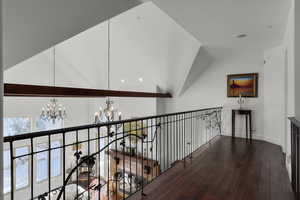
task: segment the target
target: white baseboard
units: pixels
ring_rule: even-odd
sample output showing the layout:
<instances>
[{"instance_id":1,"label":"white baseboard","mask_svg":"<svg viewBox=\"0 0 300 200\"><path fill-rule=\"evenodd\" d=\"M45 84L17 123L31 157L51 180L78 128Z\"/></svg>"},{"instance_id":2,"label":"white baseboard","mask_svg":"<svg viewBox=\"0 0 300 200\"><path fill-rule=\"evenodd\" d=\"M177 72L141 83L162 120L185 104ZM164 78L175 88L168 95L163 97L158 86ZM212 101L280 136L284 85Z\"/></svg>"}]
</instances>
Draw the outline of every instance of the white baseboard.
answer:
<instances>
[{"instance_id":1,"label":"white baseboard","mask_svg":"<svg viewBox=\"0 0 300 200\"><path fill-rule=\"evenodd\" d=\"M283 152L282 144L280 143L281 142L273 138L269 138L262 135L254 134L252 135L252 139L263 141L264 141L277 145L281 146ZM246 138L245 136L239 135L235 137L239 138ZM230 134L222 133L222 135L227 136L233 136Z\"/></svg>"}]
</instances>

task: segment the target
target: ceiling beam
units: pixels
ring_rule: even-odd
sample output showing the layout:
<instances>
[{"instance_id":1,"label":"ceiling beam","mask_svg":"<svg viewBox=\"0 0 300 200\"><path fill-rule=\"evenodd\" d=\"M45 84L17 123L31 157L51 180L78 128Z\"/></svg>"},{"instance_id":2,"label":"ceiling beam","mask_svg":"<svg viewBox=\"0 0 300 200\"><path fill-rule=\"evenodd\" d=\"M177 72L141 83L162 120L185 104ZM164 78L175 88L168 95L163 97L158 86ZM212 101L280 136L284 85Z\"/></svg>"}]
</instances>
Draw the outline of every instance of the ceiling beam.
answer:
<instances>
[{"instance_id":1,"label":"ceiling beam","mask_svg":"<svg viewBox=\"0 0 300 200\"><path fill-rule=\"evenodd\" d=\"M108 97L133 97L156 98L170 98L173 96L169 93L153 93L147 92L125 91L110 90L88 89L82 88L60 87L46 86L38 85L34 85L14 84L4 83L4 96L23 97L62 97L85 98Z\"/></svg>"}]
</instances>

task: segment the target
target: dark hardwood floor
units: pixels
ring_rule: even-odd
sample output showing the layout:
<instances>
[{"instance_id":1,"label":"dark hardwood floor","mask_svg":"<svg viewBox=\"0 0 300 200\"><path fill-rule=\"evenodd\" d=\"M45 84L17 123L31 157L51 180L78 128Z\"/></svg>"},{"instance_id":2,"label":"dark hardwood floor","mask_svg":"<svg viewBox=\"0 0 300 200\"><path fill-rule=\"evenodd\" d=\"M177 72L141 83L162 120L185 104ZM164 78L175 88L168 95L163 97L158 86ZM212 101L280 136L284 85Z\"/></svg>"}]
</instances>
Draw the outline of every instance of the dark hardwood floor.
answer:
<instances>
[{"instance_id":1,"label":"dark hardwood floor","mask_svg":"<svg viewBox=\"0 0 300 200\"><path fill-rule=\"evenodd\" d=\"M283 155L280 147L266 142L253 140L252 144L247 144L245 140L236 138L234 143L230 137L222 136L215 140L214 143L200 153L196 154L191 162L184 168L183 163L179 163L145 187L144 192L147 196L142 198L149 200L294 200L294 197L289 180L287 171L284 165ZM142 199L140 192L129 198L131 200L138 200Z\"/></svg>"}]
</instances>

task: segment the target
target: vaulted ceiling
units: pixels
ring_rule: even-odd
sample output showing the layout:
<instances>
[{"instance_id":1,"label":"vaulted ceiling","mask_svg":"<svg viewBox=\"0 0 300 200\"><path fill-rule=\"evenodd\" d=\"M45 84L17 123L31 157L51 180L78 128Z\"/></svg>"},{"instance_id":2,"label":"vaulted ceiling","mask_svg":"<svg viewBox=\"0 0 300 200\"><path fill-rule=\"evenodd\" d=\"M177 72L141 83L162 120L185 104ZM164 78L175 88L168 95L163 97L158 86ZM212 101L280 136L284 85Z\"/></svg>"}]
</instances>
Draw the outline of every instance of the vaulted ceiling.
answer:
<instances>
[{"instance_id":1,"label":"vaulted ceiling","mask_svg":"<svg viewBox=\"0 0 300 200\"><path fill-rule=\"evenodd\" d=\"M200 77L202 71L214 62L222 62L227 59L233 59L239 56L255 52L263 52L268 49L282 44L286 26L291 0L184 0L152 0L152 2L165 12L186 30L194 36L197 40L201 42L202 46L189 70L185 75L176 91L178 95L182 94L192 85L194 81ZM149 0L142 0L146 2Z\"/></svg>"},{"instance_id":2,"label":"vaulted ceiling","mask_svg":"<svg viewBox=\"0 0 300 200\"><path fill-rule=\"evenodd\" d=\"M184 0L153 0L153 2L200 41L213 56L219 58L226 56L230 53L238 52L249 49L256 50L264 50L279 45L282 41L285 29L289 9L291 0ZM247 37L239 39L234 36L247 33Z\"/></svg>"}]
</instances>

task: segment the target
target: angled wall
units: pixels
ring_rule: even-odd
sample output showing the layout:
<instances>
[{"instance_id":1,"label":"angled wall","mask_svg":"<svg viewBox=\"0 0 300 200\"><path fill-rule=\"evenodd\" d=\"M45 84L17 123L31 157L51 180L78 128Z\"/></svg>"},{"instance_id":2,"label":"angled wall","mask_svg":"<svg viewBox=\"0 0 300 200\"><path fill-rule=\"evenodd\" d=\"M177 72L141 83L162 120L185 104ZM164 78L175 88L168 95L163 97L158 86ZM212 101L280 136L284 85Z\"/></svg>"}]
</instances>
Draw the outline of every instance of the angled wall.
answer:
<instances>
[{"instance_id":1,"label":"angled wall","mask_svg":"<svg viewBox=\"0 0 300 200\"><path fill-rule=\"evenodd\" d=\"M203 46L201 46L195 59L194 60L193 64L190 68L188 73L185 78L181 84L181 85L179 88L180 95L181 95L190 87L191 87L194 82L200 77L202 72L213 62L213 58L206 50Z\"/></svg>"}]
</instances>

